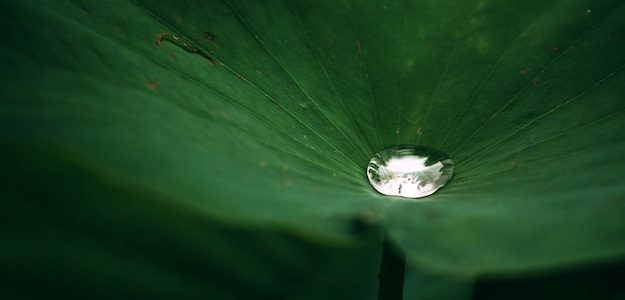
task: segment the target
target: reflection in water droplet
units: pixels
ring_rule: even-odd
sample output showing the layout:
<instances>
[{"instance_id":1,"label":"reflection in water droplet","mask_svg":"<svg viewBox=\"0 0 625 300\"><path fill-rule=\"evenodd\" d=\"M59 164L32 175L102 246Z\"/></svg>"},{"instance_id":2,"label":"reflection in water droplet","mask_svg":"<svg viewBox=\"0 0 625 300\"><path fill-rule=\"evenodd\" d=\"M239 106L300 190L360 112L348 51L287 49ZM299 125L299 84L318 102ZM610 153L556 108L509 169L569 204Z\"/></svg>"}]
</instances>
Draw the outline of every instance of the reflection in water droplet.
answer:
<instances>
[{"instance_id":1,"label":"reflection in water droplet","mask_svg":"<svg viewBox=\"0 0 625 300\"><path fill-rule=\"evenodd\" d=\"M411 146L403 145L389 148L375 154L369 163L367 170L367 176L372 186L379 192L385 195L406 197L407 198L418 198L427 196L432 194L447 183L452 178L454 166L453 162L447 155L440 151L432 148L421 146Z\"/></svg>"}]
</instances>

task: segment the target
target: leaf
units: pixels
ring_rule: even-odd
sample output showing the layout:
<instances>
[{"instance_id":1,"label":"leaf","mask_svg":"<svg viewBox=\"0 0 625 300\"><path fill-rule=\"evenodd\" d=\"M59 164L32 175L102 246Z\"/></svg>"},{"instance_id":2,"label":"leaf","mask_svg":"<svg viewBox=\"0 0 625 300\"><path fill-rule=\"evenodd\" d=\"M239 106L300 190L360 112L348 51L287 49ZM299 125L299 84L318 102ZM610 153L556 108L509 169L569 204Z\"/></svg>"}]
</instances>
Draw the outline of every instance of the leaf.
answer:
<instances>
[{"instance_id":1,"label":"leaf","mask_svg":"<svg viewBox=\"0 0 625 300\"><path fill-rule=\"evenodd\" d=\"M340 247L313 244L288 233L228 226L214 222L195 210L182 207L152 190L134 186L116 186L76 165L70 160L61 160L53 155L55 149L4 145L3 152L23 159L17 160L2 159L3 171L0 177L5 210L0 213L4 229L9 229L3 236L3 246L0 252L3 278L2 296L9 299L70 298L87 298L107 299L125 297L150 299L195 298L213 297L221 299L237 299L243 297L319 299L328 297L373 299L377 288L375 274L379 266L380 243L371 242ZM375 241L375 231L364 232L365 240ZM68 180L75 188L67 188Z\"/></svg>"},{"instance_id":2,"label":"leaf","mask_svg":"<svg viewBox=\"0 0 625 300\"><path fill-rule=\"evenodd\" d=\"M346 244L364 238L353 230L354 221L382 227L394 239L413 268L458 277L497 272L515 272L622 259L625 252L625 159L624 109L625 11L622 1L523 1L518 3L490 1L268 1L111 1L104 3L76 0L63 2L25 1L3 3L1 23L6 32L0 51L1 91L0 134L6 143L54 150L48 159L66 161L117 188L134 191L131 199L150 199L156 193L176 206L194 211L204 219L252 229L285 231L318 243ZM456 175L446 187L424 201L409 201L379 196L367 183L363 171L371 155L387 146L415 143L435 147L449 154L456 163ZM154 43L163 32L180 40L162 40L159 47ZM72 190L70 177L58 184ZM17 161L31 159L14 154Z\"/></svg>"}]
</instances>

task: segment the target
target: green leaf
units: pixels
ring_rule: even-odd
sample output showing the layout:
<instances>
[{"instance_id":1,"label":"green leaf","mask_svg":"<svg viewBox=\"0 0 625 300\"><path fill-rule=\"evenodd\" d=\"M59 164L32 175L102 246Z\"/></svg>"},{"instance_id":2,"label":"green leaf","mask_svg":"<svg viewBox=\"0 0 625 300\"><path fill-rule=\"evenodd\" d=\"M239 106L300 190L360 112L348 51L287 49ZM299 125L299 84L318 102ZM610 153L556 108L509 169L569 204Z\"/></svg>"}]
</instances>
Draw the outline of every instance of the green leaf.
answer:
<instances>
[{"instance_id":1,"label":"green leaf","mask_svg":"<svg viewBox=\"0 0 625 300\"><path fill-rule=\"evenodd\" d=\"M46 160L68 163L127 195L121 206L164 198L170 207L193 211L196 218L251 230L286 231L314 244L339 246L365 240L381 240L354 231L354 224L376 225L386 231L404 252L411 267L427 273L448 274L458 283L477 274L526 271L621 259L625 256L625 130L625 72L625 8L622 1L607 0L487 1L277 1L167 1L144 0L99 2L78 0L70 1L11 1L0 3L4 38L0 46L0 137L7 148L3 161L29 163L34 155L21 155L20 147L39 149ZM372 153L396 144L423 144L447 152L456 164L456 175L446 187L422 202L380 196L370 187L363 172ZM43 169L54 175L55 189L71 191L81 185L74 178ZM29 178L21 176L10 185L28 187ZM32 201L29 195L17 194L15 203ZM69 203L91 200L70 193ZM179 219L163 219L174 227ZM2 169L10 179L12 168Z\"/></svg>"},{"instance_id":2,"label":"green leaf","mask_svg":"<svg viewBox=\"0 0 625 300\"><path fill-rule=\"evenodd\" d=\"M289 233L229 226L211 221L198 211L183 207L151 189L134 186L118 186L76 165L71 158L57 159L54 149L3 145L3 153L15 159L2 159L3 170L10 171L0 173L4 209L0 214L3 224L3 246L0 252L3 283L2 297L7 299L42 298L76 299L85 298L105 299L118 298L148 299L197 298L239 299L243 297L316 299L329 297L342 298L374 299L377 288L376 275L379 265L380 242L375 240L375 231L363 232L364 239L371 242L348 245L341 247L313 244Z\"/></svg>"}]
</instances>

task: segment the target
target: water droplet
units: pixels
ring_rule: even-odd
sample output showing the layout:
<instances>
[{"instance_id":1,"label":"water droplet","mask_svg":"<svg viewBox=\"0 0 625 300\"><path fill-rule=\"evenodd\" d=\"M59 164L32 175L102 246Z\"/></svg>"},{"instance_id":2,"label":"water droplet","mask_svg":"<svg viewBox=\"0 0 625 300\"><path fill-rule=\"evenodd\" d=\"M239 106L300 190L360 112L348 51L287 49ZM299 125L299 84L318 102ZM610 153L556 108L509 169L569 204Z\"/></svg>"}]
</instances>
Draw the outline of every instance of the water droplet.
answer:
<instances>
[{"instance_id":1,"label":"water droplet","mask_svg":"<svg viewBox=\"0 0 625 300\"><path fill-rule=\"evenodd\" d=\"M368 164L367 175L370 183L377 191L385 195L394 196L399 196L409 198L418 198L427 196L432 194L447 183L452 178L454 166L453 161L444 153L431 147L402 145L389 148L375 154Z\"/></svg>"}]
</instances>

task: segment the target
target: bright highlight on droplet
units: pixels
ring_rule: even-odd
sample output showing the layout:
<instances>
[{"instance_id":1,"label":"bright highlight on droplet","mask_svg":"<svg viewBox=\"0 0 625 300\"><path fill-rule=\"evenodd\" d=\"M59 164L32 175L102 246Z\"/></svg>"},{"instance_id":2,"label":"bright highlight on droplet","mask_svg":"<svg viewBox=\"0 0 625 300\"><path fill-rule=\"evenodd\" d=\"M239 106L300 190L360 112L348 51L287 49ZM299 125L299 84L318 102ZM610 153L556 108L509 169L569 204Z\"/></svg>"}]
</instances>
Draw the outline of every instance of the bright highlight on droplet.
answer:
<instances>
[{"instance_id":1,"label":"bright highlight on droplet","mask_svg":"<svg viewBox=\"0 0 625 300\"><path fill-rule=\"evenodd\" d=\"M374 188L382 194L392 196L399 196L407 198L419 198L431 195L447 183L452 177L454 168L453 161L444 153L438 150L428 147L403 145L389 148L375 154L371 159L368 165L367 174L369 181Z\"/></svg>"}]
</instances>

